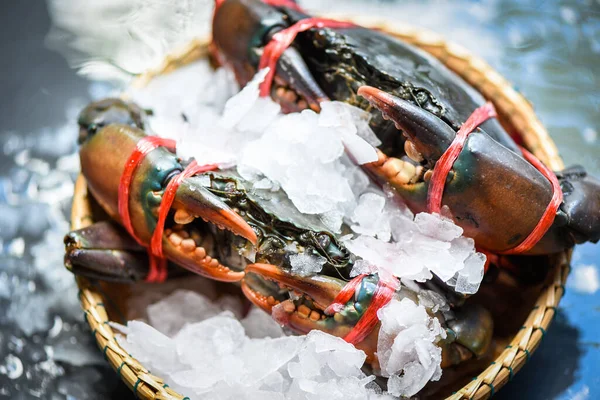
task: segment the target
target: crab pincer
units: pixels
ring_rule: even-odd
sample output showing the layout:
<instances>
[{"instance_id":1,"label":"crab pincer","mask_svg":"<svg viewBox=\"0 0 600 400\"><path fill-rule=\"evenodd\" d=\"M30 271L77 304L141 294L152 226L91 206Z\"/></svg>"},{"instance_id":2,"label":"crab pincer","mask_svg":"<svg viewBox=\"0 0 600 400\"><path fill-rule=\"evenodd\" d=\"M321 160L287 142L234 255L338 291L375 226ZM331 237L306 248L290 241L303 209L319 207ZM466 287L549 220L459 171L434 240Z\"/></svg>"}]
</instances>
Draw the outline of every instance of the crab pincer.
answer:
<instances>
[{"instance_id":1,"label":"crab pincer","mask_svg":"<svg viewBox=\"0 0 600 400\"><path fill-rule=\"evenodd\" d=\"M83 113L80 119L83 141L80 152L81 166L90 191L101 206L109 215L127 228L140 244L149 246L156 228L164 229L161 240L162 252L167 259L191 271L210 278L223 281L239 281L244 275L243 271L230 269L214 256L216 252L213 236L216 230L227 230L253 244L257 241L255 232L242 217L205 187L206 180L199 174L180 179L164 221L164 226L159 226L159 213L168 184L184 170L185 164L171 150L164 147L156 147L147 152L131 174L128 184L128 194L125 198L126 204L119 207L122 194L122 178L126 165L131 162L130 155L138 149L146 134L137 123L124 124L122 117L117 125L106 121L99 130L96 121L93 130L87 128L86 121L99 119L98 114L104 113L108 118L116 113L112 108L103 103L101 111L92 104ZM114 100L113 106L122 109L122 101ZM122 208L127 209L127 218L123 218Z\"/></svg>"},{"instance_id":2,"label":"crab pincer","mask_svg":"<svg viewBox=\"0 0 600 400\"><path fill-rule=\"evenodd\" d=\"M339 294L347 287L348 282L325 274L300 276L275 265L264 263L257 263L246 266L246 275L242 281L242 291L254 304L270 314L281 324L299 333L306 333L316 329L344 338L366 353L368 363L377 365L377 347L379 331L379 320L375 316L375 324L361 335L353 335L370 306L375 301L380 281L378 274L367 275L359 278L352 292L338 304ZM455 365L469 359L482 357L489 351L493 332L493 323L490 313L478 306L465 306L456 314L450 312L437 316L446 326L447 338L439 342L443 357L442 367ZM404 286L398 291L394 291L392 296L399 300L407 296L417 302L417 294ZM358 340L348 339L357 336Z\"/></svg>"},{"instance_id":3,"label":"crab pincer","mask_svg":"<svg viewBox=\"0 0 600 400\"><path fill-rule=\"evenodd\" d=\"M600 238L600 184L580 170L580 174L558 173L558 182L552 172L547 176L525 158L501 144L486 133L483 126L469 133L446 179L443 194L443 204L447 205L456 223L464 229L466 236L473 237L480 248L499 253L511 251L528 237L545 215L550 204L555 201L556 191L560 192L559 206L550 216L551 224L538 242L523 253L530 254L544 254L557 252L587 240L596 241ZM366 168L382 180L389 182L416 212L427 210L431 179L439 161L458 135L456 131L435 115L388 92L369 86L362 86L357 93L365 98L388 119L394 123L398 131L406 137L406 156L402 160L379 153L379 160ZM411 164L412 170L418 169L421 173L408 181L402 178L405 164ZM588 193L585 205L578 193ZM578 191L566 190L577 186Z\"/></svg>"}]
</instances>

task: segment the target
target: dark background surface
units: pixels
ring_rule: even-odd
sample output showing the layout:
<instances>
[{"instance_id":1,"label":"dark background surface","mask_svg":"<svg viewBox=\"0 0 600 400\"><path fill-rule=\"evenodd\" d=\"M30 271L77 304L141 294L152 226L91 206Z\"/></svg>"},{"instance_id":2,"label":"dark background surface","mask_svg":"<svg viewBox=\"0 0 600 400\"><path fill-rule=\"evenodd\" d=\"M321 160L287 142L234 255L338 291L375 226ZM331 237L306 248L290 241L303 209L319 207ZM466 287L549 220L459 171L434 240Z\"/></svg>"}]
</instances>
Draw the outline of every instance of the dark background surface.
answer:
<instances>
[{"instance_id":1,"label":"dark background surface","mask_svg":"<svg viewBox=\"0 0 600 400\"><path fill-rule=\"evenodd\" d=\"M99 90L75 74L61 56L46 49L43 41L51 25L43 0L0 1L0 92L2 96L0 103L0 254L0 398L30 398L119 399L134 398L102 358L83 319L71 277L62 270L60 235L68 216L69 206L68 192L73 187L61 185L60 177L74 177L73 169L56 175L53 170L69 159L60 158L75 151L76 131L63 128L75 109L87 101ZM508 43L499 58L489 61L531 98L568 161L585 163L593 173L599 174L600 148L597 137L599 98L598 72L600 43L597 2L528 2L523 7L515 2L495 2L494 6L502 9L485 29ZM499 399L519 398L536 399L600 399L600 344L597 338L600 331L600 294L586 295L568 290L555 320L531 361L499 395ZM600 256L599 246L585 245L575 251L574 266L598 263ZM525 36L524 48L511 38L512 26L520 26ZM532 32L535 26L542 27L545 42L539 43ZM541 67L529 75L524 63ZM574 11L577 17L575 24L566 8ZM22 158L35 161L22 166ZM47 217L53 211L59 216Z\"/></svg>"}]
</instances>

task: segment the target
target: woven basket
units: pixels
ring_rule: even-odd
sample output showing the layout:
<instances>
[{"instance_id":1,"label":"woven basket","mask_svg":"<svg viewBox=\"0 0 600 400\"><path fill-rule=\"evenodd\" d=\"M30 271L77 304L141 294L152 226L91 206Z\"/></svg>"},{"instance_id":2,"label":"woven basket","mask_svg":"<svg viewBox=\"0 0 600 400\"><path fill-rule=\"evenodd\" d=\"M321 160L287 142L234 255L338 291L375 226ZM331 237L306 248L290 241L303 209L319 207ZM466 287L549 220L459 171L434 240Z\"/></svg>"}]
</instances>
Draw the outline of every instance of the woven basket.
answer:
<instances>
[{"instance_id":1,"label":"woven basket","mask_svg":"<svg viewBox=\"0 0 600 400\"><path fill-rule=\"evenodd\" d=\"M531 104L500 75L481 59L474 56L462 47L447 42L439 35L430 32L366 18L351 18L355 23L385 31L432 54L457 73L496 105L500 121L509 132L518 132L527 148L554 171L564 167L553 142L535 114ZM510 319L516 319L519 325L513 332L496 340L503 346L495 354L495 361L482 367L469 377L464 386L444 389L446 393L453 393L446 399L485 399L490 397L509 381L521 368L538 346L555 314L555 310L564 292L564 286L569 270L570 250L549 259L551 271L545 283L536 287L533 300L510 315ZM108 321L119 313L119 297L127 296L128 289L121 285L92 281L78 276L76 280L80 290L80 300L87 321L105 358L137 396L144 399L185 399L184 395L177 393L169 388L160 377L154 376L141 364L129 355L115 340L115 334ZM134 85L143 86L156 76L167 73L177 68L207 55L208 41L196 40L183 50L168 57L160 68L145 73L136 78ZM72 229L79 229L94 223L94 202L88 195L85 179L80 175L75 186L71 219ZM141 285L143 290L152 290L150 286ZM119 292L118 296L106 295L111 292ZM114 311L107 304L112 304Z\"/></svg>"}]
</instances>

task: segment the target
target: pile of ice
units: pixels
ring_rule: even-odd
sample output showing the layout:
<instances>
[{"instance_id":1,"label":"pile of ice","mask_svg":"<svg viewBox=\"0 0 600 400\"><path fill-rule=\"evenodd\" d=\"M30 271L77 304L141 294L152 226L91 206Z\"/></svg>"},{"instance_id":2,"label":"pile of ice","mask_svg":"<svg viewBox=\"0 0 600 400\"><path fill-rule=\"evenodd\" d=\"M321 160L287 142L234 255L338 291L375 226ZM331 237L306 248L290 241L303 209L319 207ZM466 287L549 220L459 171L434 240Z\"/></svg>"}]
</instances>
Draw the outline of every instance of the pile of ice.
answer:
<instances>
[{"instance_id":1,"label":"pile of ice","mask_svg":"<svg viewBox=\"0 0 600 400\"><path fill-rule=\"evenodd\" d=\"M462 236L463 230L449 219L437 214L420 213L415 216L405 207L398 207L398 198L389 189L385 194L367 193L362 195L352 217L352 228L359 236L343 241L348 249L369 263L358 263L352 273L353 277L361 273L383 271L390 272L397 277L422 282L432 278L432 273L461 293L473 294L477 292L483 277L486 258L483 254L476 252L473 239Z\"/></svg>"},{"instance_id":2,"label":"pile of ice","mask_svg":"<svg viewBox=\"0 0 600 400\"><path fill-rule=\"evenodd\" d=\"M375 377L366 375L361 369L365 360L365 354L343 340L319 331L314 331L305 336L283 336L281 329L268 315L255 308L241 321L235 318L235 314L221 304L210 302L207 298L189 291L178 291L148 308L148 315L155 327L139 321L130 321L124 331L128 335L119 339L123 347L156 375L161 376L170 387L193 399L341 399L381 399L386 398L374 381ZM195 309L194 314L172 313L180 308ZM174 331L173 326L182 326Z\"/></svg>"},{"instance_id":3,"label":"pile of ice","mask_svg":"<svg viewBox=\"0 0 600 400\"><path fill-rule=\"evenodd\" d=\"M414 216L390 190L384 194L358 166L377 159L375 148L379 143L368 124L370 114L341 102L324 102L320 114L310 110L285 115L271 98L259 98L259 87L268 70L259 71L252 81L237 94L233 77L223 70L212 72L206 63L200 62L152 82L147 89L131 92L132 99L154 110L154 116L150 120L152 129L161 136L169 136L178 140L178 154L183 157L193 157L200 163L216 163L222 166L236 166L238 174L255 184L255 190L284 191L295 210L287 215L314 215L332 232L339 233L343 223L349 224L356 235L344 238L349 249L361 258L354 273L384 270L398 277L419 281L431 279L434 274L461 293L476 293L483 276L485 256L475 251L474 242L462 236L462 230L449 219L424 213ZM313 257L293 260L295 272L306 275L319 272L324 262Z\"/></svg>"},{"instance_id":4,"label":"pile of ice","mask_svg":"<svg viewBox=\"0 0 600 400\"><path fill-rule=\"evenodd\" d=\"M441 326L438 319L430 317L423 306L415 304L412 300L405 298L400 301L393 299L389 304L378 311L378 316L381 321L377 349L382 375L390 378L388 382L388 393L397 396L411 396L419 392L430 380L435 381L440 379L442 372L440 365L442 357L441 348L435 345L439 339L446 337L446 332Z\"/></svg>"}]
</instances>

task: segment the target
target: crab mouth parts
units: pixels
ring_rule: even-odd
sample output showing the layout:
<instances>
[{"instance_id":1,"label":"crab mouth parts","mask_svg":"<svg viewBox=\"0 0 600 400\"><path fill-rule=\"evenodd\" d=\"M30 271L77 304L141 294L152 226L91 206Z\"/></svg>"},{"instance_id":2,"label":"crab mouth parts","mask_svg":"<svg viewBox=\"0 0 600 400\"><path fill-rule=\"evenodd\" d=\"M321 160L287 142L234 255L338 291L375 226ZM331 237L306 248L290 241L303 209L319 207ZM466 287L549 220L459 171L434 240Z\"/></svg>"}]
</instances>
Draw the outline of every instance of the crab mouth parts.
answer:
<instances>
[{"instance_id":1,"label":"crab mouth parts","mask_svg":"<svg viewBox=\"0 0 600 400\"><path fill-rule=\"evenodd\" d=\"M280 305L281 309L287 314L288 318L307 323L316 323L333 318L324 313L325 307L319 304L308 295L282 283L259 274L248 272L245 277L243 283L243 290L255 304L271 314L274 307Z\"/></svg>"}]
</instances>

